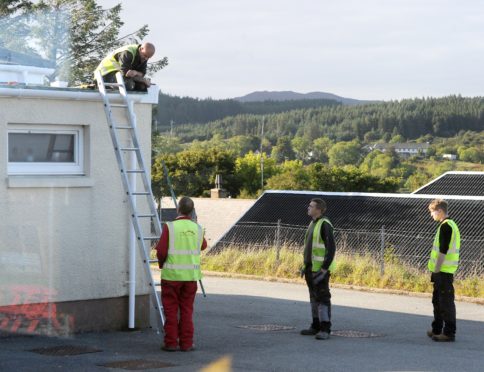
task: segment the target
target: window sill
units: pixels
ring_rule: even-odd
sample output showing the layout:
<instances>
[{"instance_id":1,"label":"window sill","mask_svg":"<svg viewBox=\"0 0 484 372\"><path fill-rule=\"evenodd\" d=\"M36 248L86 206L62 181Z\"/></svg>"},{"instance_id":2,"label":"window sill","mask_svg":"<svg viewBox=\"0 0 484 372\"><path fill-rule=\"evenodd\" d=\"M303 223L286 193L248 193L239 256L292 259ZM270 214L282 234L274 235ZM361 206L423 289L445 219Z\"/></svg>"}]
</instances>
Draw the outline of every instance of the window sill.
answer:
<instances>
[{"instance_id":1,"label":"window sill","mask_svg":"<svg viewBox=\"0 0 484 372\"><path fill-rule=\"evenodd\" d=\"M92 178L84 176L47 176L43 175L37 176L36 175L24 176L10 175L7 179L7 188L69 188L92 187L94 186L94 181Z\"/></svg>"}]
</instances>

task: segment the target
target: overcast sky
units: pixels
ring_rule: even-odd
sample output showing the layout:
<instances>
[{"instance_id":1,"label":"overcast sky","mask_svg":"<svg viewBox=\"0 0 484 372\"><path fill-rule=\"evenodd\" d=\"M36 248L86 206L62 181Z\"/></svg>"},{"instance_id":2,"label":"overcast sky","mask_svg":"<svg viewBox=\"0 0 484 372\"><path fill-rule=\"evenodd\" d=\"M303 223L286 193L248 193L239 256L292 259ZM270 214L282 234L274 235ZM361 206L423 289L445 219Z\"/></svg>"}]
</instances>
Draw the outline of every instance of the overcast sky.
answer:
<instances>
[{"instance_id":1,"label":"overcast sky","mask_svg":"<svg viewBox=\"0 0 484 372\"><path fill-rule=\"evenodd\" d=\"M169 66L155 75L154 79L164 93L203 98L231 98L259 90L290 90L299 92L324 91L351 98L385 100L458 94L465 96L484 96L484 0L142 0L98 0L99 5L108 6L121 2L123 7L122 17L126 24L124 31L132 31L146 23L150 28L150 34L146 40L155 43L157 50L155 59L165 56L169 58Z\"/></svg>"}]
</instances>

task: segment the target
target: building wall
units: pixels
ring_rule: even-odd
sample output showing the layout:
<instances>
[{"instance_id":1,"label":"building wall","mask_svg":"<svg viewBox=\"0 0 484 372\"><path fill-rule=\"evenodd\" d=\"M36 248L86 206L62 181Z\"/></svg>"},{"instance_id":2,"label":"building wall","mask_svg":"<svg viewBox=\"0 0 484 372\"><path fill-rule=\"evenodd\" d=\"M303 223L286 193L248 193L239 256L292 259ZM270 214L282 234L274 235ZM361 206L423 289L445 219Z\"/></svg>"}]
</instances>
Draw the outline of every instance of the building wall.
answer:
<instances>
[{"instance_id":1,"label":"building wall","mask_svg":"<svg viewBox=\"0 0 484 372\"><path fill-rule=\"evenodd\" d=\"M127 199L124 194L101 100L71 100L36 98L0 97L0 201L1 221L0 226L0 306L33 303L56 303L119 298L128 295L128 235L129 227ZM83 125L85 136L85 176L8 176L7 171L7 127L11 123L65 125ZM151 104L137 104L135 108L138 121L138 131L145 158L149 163L150 156ZM138 253L137 286L137 295L146 295L145 276Z\"/></svg>"},{"instance_id":2,"label":"building wall","mask_svg":"<svg viewBox=\"0 0 484 372\"><path fill-rule=\"evenodd\" d=\"M205 229L205 237L209 247L213 246L239 219L244 213L252 207L257 199L241 199L223 198L219 199L203 198L193 198L197 216L197 220ZM170 208L174 207L172 199L165 196L162 200L162 204L164 208Z\"/></svg>"}]
</instances>

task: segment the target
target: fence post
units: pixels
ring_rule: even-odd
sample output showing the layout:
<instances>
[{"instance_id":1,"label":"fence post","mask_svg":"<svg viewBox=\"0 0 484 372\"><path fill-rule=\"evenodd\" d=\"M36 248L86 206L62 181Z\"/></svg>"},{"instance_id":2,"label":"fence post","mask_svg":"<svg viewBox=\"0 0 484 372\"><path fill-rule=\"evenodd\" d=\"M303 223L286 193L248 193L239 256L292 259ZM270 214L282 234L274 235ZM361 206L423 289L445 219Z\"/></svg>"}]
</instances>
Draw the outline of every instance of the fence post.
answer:
<instances>
[{"instance_id":1,"label":"fence post","mask_svg":"<svg viewBox=\"0 0 484 372\"><path fill-rule=\"evenodd\" d=\"M385 227L386 226L382 225L381 232L381 238L380 257L380 273L382 277L384 273L385 257L384 258L385 251Z\"/></svg>"},{"instance_id":2,"label":"fence post","mask_svg":"<svg viewBox=\"0 0 484 372\"><path fill-rule=\"evenodd\" d=\"M276 249L276 263L279 264L280 256L280 227L281 219L278 219L276 231L276 237L275 241Z\"/></svg>"}]
</instances>

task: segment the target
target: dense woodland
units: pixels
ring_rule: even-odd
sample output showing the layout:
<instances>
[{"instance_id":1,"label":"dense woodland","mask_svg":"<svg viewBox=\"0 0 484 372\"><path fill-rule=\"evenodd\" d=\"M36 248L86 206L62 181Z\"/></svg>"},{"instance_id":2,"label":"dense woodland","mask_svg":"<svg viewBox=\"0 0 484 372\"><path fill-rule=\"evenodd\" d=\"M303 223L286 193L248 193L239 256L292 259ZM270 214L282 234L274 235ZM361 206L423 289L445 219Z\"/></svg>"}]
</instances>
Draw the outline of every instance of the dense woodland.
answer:
<instances>
[{"instance_id":1,"label":"dense woodland","mask_svg":"<svg viewBox=\"0 0 484 372\"><path fill-rule=\"evenodd\" d=\"M234 116L244 114L273 114L297 109L314 108L325 106L334 106L342 104L334 100L326 99L317 99L282 101L246 102L241 102L231 99L220 100L206 99L199 99L188 97L180 97L168 95L160 93L158 105L154 115L157 129L164 130L171 129L171 123L175 123L175 125L191 123L199 124L203 124L230 116Z\"/></svg>"},{"instance_id":2,"label":"dense woodland","mask_svg":"<svg viewBox=\"0 0 484 372\"><path fill-rule=\"evenodd\" d=\"M222 101L179 99L177 108L183 113L182 100L189 103L186 115L192 123L182 124L175 122L170 126L158 124L159 134L153 137L153 178L154 192L159 196L169 194L162 176L161 165L165 161L173 181L175 192L190 195L207 195L213 186L215 174L222 174L224 186L233 197L255 197L264 189L286 189L299 190L405 192L412 191L444 172L451 170L484 170L484 99L450 96L443 98L412 99L352 106L344 106L337 102L268 101L250 104L227 100ZM404 159L395 153L391 145L405 142L430 143L428 153ZM247 111L206 123L207 118L229 112L229 108ZM387 152L372 151L370 146L376 142L388 144ZM459 161L443 160L442 154L457 154Z\"/></svg>"}]
</instances>

